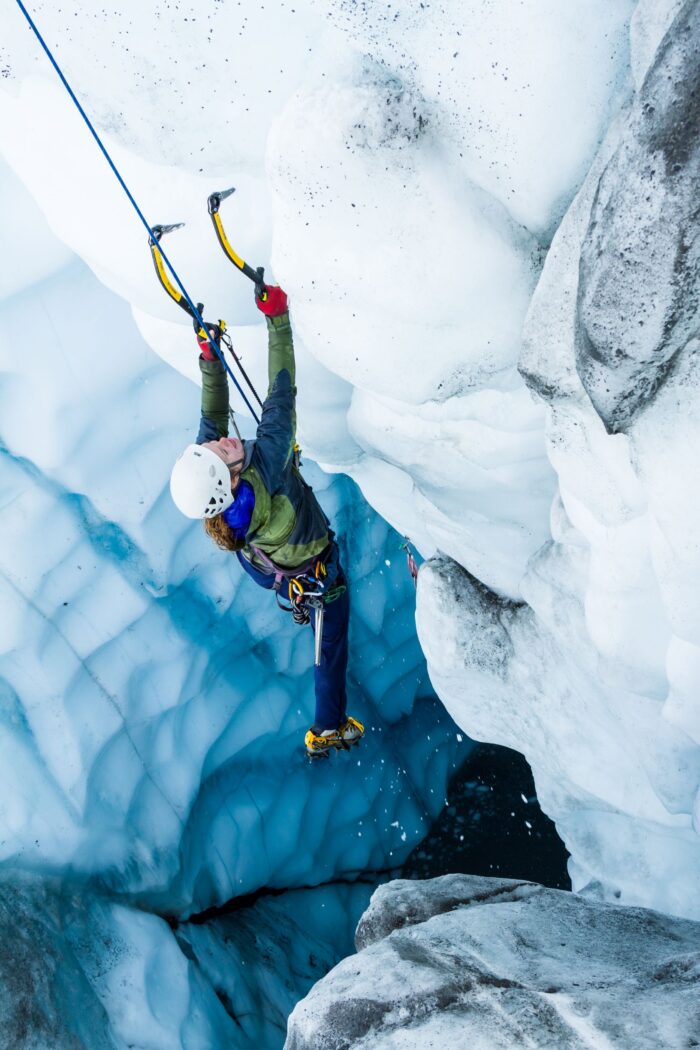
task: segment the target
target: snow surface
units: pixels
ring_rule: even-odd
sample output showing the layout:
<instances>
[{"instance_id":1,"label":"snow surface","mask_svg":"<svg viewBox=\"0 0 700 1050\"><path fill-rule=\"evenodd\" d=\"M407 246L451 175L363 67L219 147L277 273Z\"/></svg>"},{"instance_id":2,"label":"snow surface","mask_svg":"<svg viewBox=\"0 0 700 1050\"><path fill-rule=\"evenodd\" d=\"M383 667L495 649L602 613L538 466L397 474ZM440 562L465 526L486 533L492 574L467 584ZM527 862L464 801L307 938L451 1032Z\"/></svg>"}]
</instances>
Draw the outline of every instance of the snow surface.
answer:
<instances>
[{"instance_id":1,"label":"snow surface","mask_svg":"<svg viewBox=\"0 0 700 1050\"><path fill-rule=\"evenodd\" d=\"M623 909L531 883L459 875L417 882L397 880L378 887L355 935L359 954L346 958L319 983L291 1014L285 1050L426 1050L459 1050L467 1046L480 1050L509 1050L516 1046L562 1050L679 1050L696 1044L700 1015L696 990L700 972L700 924L637 908Z\"/></svg>"}]
</instances>

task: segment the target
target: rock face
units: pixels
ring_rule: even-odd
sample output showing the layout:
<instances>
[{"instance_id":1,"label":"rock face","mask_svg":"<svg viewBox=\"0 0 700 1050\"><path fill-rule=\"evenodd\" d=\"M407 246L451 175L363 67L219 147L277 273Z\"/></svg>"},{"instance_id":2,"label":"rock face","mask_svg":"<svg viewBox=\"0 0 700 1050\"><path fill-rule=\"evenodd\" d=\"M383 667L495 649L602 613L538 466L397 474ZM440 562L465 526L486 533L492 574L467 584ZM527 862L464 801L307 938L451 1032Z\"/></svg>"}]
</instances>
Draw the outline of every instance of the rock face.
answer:
<instances>
[{"instance_id":1,"label":"rock face","mask_svg":"<svg viewBox=\"0 0 700 1050\"><path fill-rule=\"evenodd\" d=\"M578 371L585 389L610 432L626 431L631 420L648 403L698 331L700 260L698 181L700 171L700 3L694 0L684 6L669 30L638 93L622 138L600 179L581 256L576 351Z\"/></svg>"},{"instance_id":2,"label":"rock face","mask_svg":"<svg viewBox=\"0 0 700 1050\"><path fill-rule=\"evenodd\" d=\"M406 1050L410 1048L508 1050L519 1046L579 1050L584 1048L678 1050L700 1045L700 1007L697 993L700 976L700 923L673 919L645 909L618 907L525 882L452 875L423 882L394 881L378 889L357 929L358 954L343 961L312 989L290 1017L286 1050Z\"/></svg>"}]
</instances>

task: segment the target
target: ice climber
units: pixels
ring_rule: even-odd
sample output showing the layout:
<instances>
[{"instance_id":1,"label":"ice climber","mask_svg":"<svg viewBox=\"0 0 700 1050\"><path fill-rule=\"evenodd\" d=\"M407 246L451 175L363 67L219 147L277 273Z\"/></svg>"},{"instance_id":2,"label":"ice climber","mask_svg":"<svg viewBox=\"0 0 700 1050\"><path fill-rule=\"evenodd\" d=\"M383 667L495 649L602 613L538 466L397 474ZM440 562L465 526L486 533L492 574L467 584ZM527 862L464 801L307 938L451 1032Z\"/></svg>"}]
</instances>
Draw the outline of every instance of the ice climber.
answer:
<instances>
[{"instance_id":1,"label":"ice climber","mask_svg":"<svg viewBox=\"0 0 700 1050\"><path fill-rule=\"evenodd\" d=\"M313 757L327 757L331 749L345 749L361 740L365 727L346 713L346 675L348 651L349 597L333 531L310 486L303 479L295 463L296 396L293 340L286 295L280 287L268 286L265 302L256 297L257 306L266 316L268 332L268 366L269 386L254 441L229 437L229 388L225 370L201 329L198 334L202 380L201 421L196 443L189 445L176 462L171 475L171 493L176 506L189 518L203 519L206 532L223 550L235 552L240 564L259 586L272 590L289 603L298 623L310 622L315 634L318 620L322 621L321 644L315 668L315 721L305 735L306 752ZM211 338L219 344L221 330L207 323Z\"/></svg>"}]
</instances>

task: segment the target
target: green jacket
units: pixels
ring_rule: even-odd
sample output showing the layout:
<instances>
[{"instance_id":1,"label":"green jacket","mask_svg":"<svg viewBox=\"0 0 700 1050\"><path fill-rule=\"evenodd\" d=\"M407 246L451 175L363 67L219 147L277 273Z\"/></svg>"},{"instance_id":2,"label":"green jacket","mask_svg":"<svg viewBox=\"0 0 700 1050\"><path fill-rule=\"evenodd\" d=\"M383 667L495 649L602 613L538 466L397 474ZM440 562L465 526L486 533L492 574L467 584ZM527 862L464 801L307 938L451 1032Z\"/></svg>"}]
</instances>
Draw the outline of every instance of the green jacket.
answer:
<instances>
[{"instance_id":1,"label":"green jacket","mask_svg":"<svg viewBox=\"0 0 700 1050\"><path fill-rule=\"evenodd\" d=\"M268 319L268 393L264 402L255 441L244 441L245 459L241 478L251 484L255 494L255 504L243 554L253 565L264 566L250 547L257 547L280 568L292 569L315 557L325 549L330 541L329 522L310 488L304 481L295 465L296 411L295 365L292 332L288 313L278 317ZM198 444L228 435L229 413L229 389L226 371L219 360L208 361L200 357L202 377L202 406Z\"/></svg>"}]
</instances>

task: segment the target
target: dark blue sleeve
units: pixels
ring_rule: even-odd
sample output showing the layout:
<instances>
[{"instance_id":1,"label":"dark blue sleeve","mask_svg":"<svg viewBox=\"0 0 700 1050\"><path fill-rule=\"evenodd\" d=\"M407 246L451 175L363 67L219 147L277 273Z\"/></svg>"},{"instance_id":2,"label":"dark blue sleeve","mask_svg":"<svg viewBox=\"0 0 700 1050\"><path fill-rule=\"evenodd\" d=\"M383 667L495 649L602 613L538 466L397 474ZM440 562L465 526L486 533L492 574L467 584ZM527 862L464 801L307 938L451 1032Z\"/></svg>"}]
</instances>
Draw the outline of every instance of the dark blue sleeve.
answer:
<instances>
[{"instance_id":1,"label":"dark blue sleeve","mask_svg":"<svg viewBox=\"0 0 700 1050\"><path fill-rule=\"evenodd\" d=\"M267 488L271 492L278 488L291 461L294 443L295 411L295 401L296 389L293 385L290 372L286 369L281 369L277 374L263 405L260 424L257 429L255 446L252 461Z\"/></svg>"}]
</instances>

